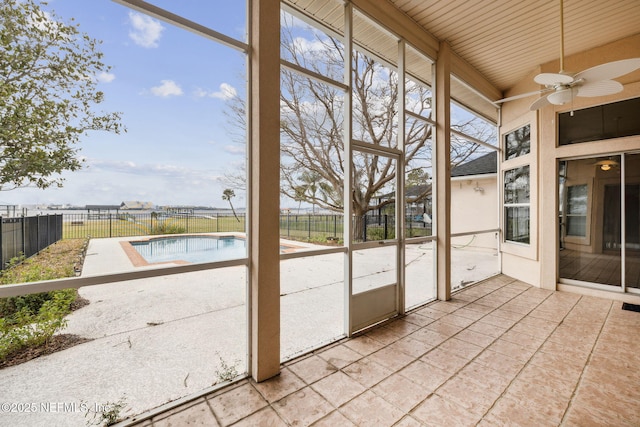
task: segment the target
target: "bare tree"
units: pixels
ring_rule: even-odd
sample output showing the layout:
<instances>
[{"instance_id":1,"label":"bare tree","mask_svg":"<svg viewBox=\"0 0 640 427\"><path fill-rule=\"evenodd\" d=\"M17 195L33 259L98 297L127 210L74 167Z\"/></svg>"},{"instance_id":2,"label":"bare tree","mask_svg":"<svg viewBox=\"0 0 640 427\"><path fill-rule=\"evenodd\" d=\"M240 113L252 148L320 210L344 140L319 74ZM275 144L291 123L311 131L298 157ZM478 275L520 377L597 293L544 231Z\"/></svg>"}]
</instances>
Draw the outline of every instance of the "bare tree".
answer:
<instances>
[{"instance_id":1,"label":"bare tree","mask_svg":"<svg viewBox=\"0 0 640 427\"><path fill-rule=\"evenodd\" d=\"M281 193L288 198L332 211L343 212L345 159L343 134L345 93L340 89L283 67L281 74L281 92L280 96L281 114ZM398 76L396 72L356 49L353 56L352 125L353 138L375 146L397 148L398 107L399 103ZM281 51L283 58L290 62L340 82L344 72L344 49L338 40L315 31L313 40L302 40L295 28L297 24L289 17L283 17L281 37ZM372 210L378 210L396 202L395 197L380 197L393 190L397 169L396 161L388 157L359 152L354 158L351 195L354 215L359 217ZM405 124L404 159L406 164L423 172L420 176L429 178L424 169L431 166L432 127L427 122L413 119ZM410 82L407 86L407 97L411 110L427 118L431 116L431 89L426 85ZM454 140L451 161L452 167L472 158L479 146L475 144L457 144ZM240 127L246 122L244 101L236 98L228 103L228 116ZM456 123L461 132L471 131L476 138L483 139L476 131L483 128L470 114L468 122ZM431 193L430 185L423 185L424 191L413 196L409 203L423 199ZM313 178L315 192L309 185L309 177ZM237 182L237 175L230 175L230 179Z\"/></svg>"}]
</instances>

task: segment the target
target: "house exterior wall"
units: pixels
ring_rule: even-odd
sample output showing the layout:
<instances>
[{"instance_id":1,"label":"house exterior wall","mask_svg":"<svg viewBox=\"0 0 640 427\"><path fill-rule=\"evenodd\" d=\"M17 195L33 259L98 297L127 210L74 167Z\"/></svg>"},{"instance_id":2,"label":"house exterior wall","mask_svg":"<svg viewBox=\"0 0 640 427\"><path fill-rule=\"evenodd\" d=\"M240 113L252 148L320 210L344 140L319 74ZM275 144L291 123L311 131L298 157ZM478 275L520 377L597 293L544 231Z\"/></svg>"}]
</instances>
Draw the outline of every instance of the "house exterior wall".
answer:
<instances>
[{"instance_id":1,"label":"house exterior wall","mask_svg":"<svg viewBox=\"0 0 640 427\"><path fill-rule=\"evenodd\" d=\"M530 244L529 254L509 252L509 248L503 248L503 272L530 284L550 289L558 289L559 211L558 188L558 159L603 155L640 150L640 136L636 136L562 146L557 147L557 114L575 109L585 108L640 96L640 71L636 71L616 79L624 85L624 90L620 93L605 97L587 98L577 97L573 103L560 106L551 105L534 112L529 111L529 105L536 99L534 96L505 104L502 109L502 119L501 134L508 131L513 122L530 122L532 127L532 146L537 146L537 153L531 163L532 168L536 173L535 183L532 176L531 211L537 214L537 241ZM640 34L625 39L565 58L565 69L579 71L607 62L636 57L640 57ZM508 96L541 88L533 82L533 76L541 72L558 72L559 60L542 65L528 76L512 91L506 94ZM530 256L534 253L540 255Z\"/></svg>"},{"instance_id":2,"label":"house exterior wall","mask_svg":"<svg viewBox=\"0 0 640 427\"><path fill-rule=\"evenodd\" d=\"M498 225L498 205L499 201L497 189L496 174L483 176L451 178L451 234L497 229ZM496 249L496 242L495 233L484 233L476 235L468 246L479 249ZM452 237L452 245L467 245L470 240L469 235L459 237Z\"/></svg>"}]
</instances>

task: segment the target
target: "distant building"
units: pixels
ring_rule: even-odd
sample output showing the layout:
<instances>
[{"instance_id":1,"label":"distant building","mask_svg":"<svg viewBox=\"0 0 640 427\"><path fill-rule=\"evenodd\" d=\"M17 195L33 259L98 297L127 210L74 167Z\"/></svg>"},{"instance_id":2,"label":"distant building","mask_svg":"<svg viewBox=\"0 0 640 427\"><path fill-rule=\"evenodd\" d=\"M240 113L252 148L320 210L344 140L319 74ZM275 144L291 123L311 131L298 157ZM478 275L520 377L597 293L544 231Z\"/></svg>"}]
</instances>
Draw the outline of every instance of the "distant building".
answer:
<instances>
[{"instance_id":1,"label":"distant building","mask_svg":"<svg viewBox=\"0 0 640 427\"><path fill-rule=\"evenodd\" d=\"M149 210L154 209L155 205L151 202L133 201L123 201L120 206L120 209L125 210Z\"/></svg>"}]
</instances>

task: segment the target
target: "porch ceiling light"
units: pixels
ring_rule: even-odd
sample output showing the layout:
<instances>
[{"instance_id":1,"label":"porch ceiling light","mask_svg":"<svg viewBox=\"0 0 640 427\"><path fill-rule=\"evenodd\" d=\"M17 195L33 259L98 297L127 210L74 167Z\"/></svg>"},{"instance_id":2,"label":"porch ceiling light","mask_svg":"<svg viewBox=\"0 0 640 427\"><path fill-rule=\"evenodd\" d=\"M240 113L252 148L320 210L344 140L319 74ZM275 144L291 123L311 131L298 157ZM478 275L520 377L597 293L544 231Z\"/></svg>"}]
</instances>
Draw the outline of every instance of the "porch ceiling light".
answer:
<instances>
[{"instance_id":1,"label":"porch ceiling light","mask_svg":"<svg viewBox=\"0 0 640 427\"><path fill-rule=\"evenodd\" d=\"M607 160L602 160L595 163L594 162L595 165L600 167L601 170L606 171L611 170L613 166L614 167L618 166L619 164L616 160L610 159L605 159Z\"/></svg>"}]
</instances>

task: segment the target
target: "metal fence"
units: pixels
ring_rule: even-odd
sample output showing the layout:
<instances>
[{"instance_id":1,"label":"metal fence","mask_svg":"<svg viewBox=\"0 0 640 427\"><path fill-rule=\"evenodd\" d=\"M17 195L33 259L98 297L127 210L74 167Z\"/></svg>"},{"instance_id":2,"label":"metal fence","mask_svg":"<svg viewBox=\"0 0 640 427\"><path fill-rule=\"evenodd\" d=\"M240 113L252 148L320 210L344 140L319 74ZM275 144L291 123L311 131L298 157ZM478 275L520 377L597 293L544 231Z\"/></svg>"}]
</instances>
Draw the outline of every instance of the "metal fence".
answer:
<instances>
[{"instance_id":1,"label":"metal fence","mask_svg":"<svg viewBox=\"0 0 640 427\"><path fill-rule=\"evenodd\" d=\"M124 214L64 214L63 238L94 238L139 236L182 233L237 232L245 232L246 215L216 214L207 215L191 214L169 214L147 213L135 214L128 213ZM343 215L338 214L328 215L288 215L280 215L279 228L281 238L322 242L327 241L337 241L343 239ZM395 219L390 215L367 215L353 218L352 227L355 241L383 240L395 238ZM409 237L431 235L431 224L425 224L413 217L407 217L405 235Z\"/></svg>"},{"instance_id":2,"label":"metal fence","mask_svg":"<svg viewBox=\"0 0 640 427\"><path fill-rule=\"evenodd\" d=\"M63 215L59 214L48 215L29 217L1 218L0 223L0 269L4 269L9 261L21 255L29 257L37 253L52 244L62 239L63 235Z\"/></svg>"}]
</instances>

